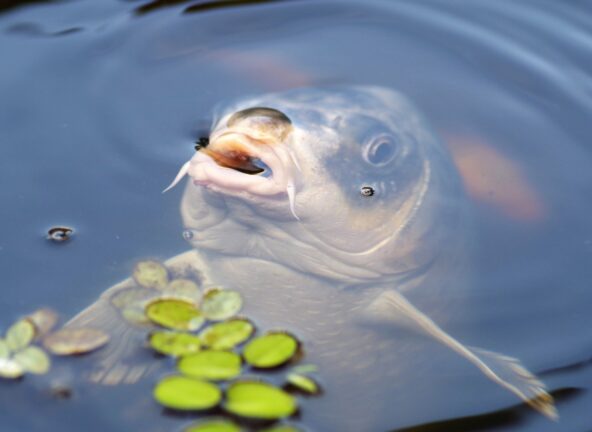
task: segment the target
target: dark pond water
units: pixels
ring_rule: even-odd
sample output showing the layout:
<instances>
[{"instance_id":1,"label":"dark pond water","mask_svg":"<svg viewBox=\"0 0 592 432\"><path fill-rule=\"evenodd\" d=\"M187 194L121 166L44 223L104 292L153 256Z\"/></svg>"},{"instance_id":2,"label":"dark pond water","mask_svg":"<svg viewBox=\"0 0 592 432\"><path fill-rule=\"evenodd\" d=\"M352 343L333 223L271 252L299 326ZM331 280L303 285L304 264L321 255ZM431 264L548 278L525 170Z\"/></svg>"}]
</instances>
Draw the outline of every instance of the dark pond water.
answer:
<instances>
[{"instance_id":1,"label":"dark pond water","mask_svg":"<svg viewBox=\"0 0 592 432\"><path fill-rule=\"evenodd\" d=\"M212 3L183 1L78 1L62 2L0 2L0 222L3 228L0 237L0 328L5 329L20 316L42 305L52 306L67 318L88 305L106 288L127 276L135 261L144 257L168 258L187 249L178 210L182 187L161 195L181 164L193 154L193 142L209 130L212 106L237 97L297 87L336 84L376 84L399 90L415 103L453 153L474 206L474 282L448 320L447 330L464 342L517 357L544 380L555 395L561 419L556 424L519 404L516 398L485 379L472 366L441 348L430 349L428 358L418 359L420 374L408 369L405 410L395 404L374 417L368 430L457 431L590 431L592 372L592 148L592 5L585 1L309 1ZM54 375L0 383L0 431L85 431L178 430L189 420L164 414L149 396L155 379L147 379L136 385L104 389L80 384L69 400L57 400L48 394L51 383L76 368L77 359L57 361ZM319 411L348 419L349 409L332 405L330 390L325 397L304 400L299 423L309 430L328 430ZM75 228L73 240L57 245L44 239L48 228L61 224ZM387 399L399 389L394 379L384 394Z\"/></svg>"}]
</instances>

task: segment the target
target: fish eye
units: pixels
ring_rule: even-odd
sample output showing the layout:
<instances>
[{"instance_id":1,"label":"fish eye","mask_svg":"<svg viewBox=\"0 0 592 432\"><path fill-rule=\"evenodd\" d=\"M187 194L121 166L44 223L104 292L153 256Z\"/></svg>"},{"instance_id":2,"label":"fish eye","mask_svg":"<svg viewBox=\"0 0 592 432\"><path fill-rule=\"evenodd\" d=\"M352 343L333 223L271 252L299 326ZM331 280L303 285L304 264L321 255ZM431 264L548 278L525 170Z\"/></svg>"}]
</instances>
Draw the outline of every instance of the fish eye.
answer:
<instances>
[{"instance_id":1,"label":"fish eye","mask_svg":"<svg viewBox=\"0 0 592 432\"><path fill-rule=\"evenodd\" d=\"M364 148L364 159L369 163L375 166L383 166L394 160L398 153L398 144L391 135L383 134L372 139Z\"/></svg>"}]
</instances>

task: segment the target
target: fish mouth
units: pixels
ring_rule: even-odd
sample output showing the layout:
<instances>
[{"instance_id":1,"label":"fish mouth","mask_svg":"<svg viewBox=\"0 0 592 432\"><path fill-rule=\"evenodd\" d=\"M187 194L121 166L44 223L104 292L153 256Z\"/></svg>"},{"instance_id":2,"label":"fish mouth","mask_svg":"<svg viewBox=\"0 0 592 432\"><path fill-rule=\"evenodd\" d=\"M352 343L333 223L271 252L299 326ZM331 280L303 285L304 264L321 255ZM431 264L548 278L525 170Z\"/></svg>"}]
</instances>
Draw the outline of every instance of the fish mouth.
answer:
<instances>
[{"instance_id":1,"label":"fish mouth","mask_svg":"<svg viewBox=\"0 0 592 432\"><path fill-rule=\"evenodd\" d=\"M297 218L294 208L295 182L295 173L299 168L295 158L290 150L284 143L240 130L224 130L211 135L208 146L200 148L190 161L185 163L172 183L165 191L175 186L186 174L192 178L194 184L206 187L216 191L232 195L248 193L252 195L267 196L287 194L291 212Z\"/></svg>"}]
</instances>

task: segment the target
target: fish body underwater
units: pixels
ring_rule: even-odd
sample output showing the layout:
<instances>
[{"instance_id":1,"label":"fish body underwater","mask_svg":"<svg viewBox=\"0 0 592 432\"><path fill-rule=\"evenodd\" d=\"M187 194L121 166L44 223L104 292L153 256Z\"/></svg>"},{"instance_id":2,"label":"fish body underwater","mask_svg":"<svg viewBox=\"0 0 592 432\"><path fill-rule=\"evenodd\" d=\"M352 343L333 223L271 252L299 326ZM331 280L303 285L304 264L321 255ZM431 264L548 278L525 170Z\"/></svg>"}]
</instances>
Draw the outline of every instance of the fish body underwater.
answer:
<instances>
[{"instance_id":1,"label":"fish body underwater","mask_svg":"<svg viewBox=\"0 0 592 432\"><path fill-rule=\"evenodd\" d=\"M203 287L221 287L240 291L245 301L244 312L264 328L283 328L295 333L304 343L308 360L318 364L325 393L305 414L325 430L386 430L411 424L439 404L445 411L444 394L432 390L445 387L446 377L439 376L437 356L456 353L459 363L476 368L489 378L551 419L557 416L553 403L543 384L515 359L464 345L444 330L451 315L463 312L460 299L468 281L470 227L468 205L450 157L417 111L403 96L389 89L374 87L299 89L247 98L217 109L208 144L202 148L182 168L172 186L189 176L181 204L185 235L193 249L167 261L169 267L198 273ZM113 336L111 346L99 353L93 381L113 384L138 381L150 369L146 364L128 363L139 330L126 321L111 299L134 284L129 279L107 290L96 302L66 324L72 327L84 325L102 328Z\"/></svg>"}]
</instances>

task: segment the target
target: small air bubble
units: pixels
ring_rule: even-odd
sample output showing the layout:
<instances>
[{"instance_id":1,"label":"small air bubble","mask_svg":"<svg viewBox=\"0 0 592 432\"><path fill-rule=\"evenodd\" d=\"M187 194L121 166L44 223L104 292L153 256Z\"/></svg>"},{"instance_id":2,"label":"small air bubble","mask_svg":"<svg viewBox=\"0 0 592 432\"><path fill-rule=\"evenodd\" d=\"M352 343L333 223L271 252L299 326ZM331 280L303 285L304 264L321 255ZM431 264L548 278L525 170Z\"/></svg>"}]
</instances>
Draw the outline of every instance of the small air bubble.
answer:
<instances>
[{"instance_id":1,"label":"small air bubble","mask_svg":"<svg viewBox=\"0 0 592 432\"><path fill-rule=\"evenodd\" d=\"M60 242L64 242L68 240L73 236L74 230L71 228L60 226L50 228L48 231L47 238L51 241L59 243Z\"/></svg>"},{"instance_id":2,"label":"small air bubble","mask_svg":"<svg viewBox=\"0 0 592 432\"><path fill-rule=\"evenodd\" d=\"M193 238L193 232L190 230L185 230L182 235L184 239L189 241L190 240Z\"/></svg>"},{"instance_id":3,"label":"small air bubble","mask_svg":"<svg viewBox=\"0 0 592 432\"><path fill-rule=\"evenodd\" d=\"M361 195L365 197L368 197L373 196L375 192L373 188L369 186L363 186L360 191Z\"/></svg>"}]
</instances>

